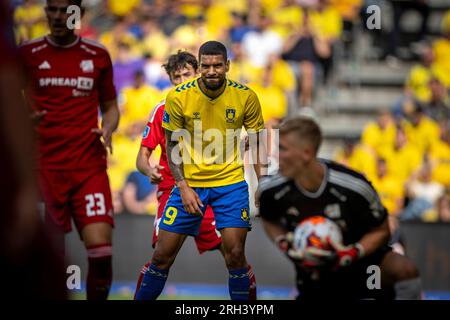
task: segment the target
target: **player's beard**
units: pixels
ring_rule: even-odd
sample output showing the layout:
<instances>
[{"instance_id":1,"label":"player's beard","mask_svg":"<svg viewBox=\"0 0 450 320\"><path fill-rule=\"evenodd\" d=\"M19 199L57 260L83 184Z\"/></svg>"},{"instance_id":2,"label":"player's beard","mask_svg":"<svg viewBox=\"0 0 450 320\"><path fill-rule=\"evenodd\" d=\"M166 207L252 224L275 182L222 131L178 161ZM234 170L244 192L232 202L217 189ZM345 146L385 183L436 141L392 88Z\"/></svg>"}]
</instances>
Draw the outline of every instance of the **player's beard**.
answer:
<instances>
[{"instance_id":1,"label":"player's beard","mask_svg":"<svg viewBox=\"0 0 450 320\"><path fill-rule=\"evenodd\" d=\"M220 81L216 83L218 84L212 84L208 82L204 79L203 82L205 86L208 90L215 91L221 88L223 85L225 81L225 78L223 78L219 80Z\"/></svg>"}]
</instances>

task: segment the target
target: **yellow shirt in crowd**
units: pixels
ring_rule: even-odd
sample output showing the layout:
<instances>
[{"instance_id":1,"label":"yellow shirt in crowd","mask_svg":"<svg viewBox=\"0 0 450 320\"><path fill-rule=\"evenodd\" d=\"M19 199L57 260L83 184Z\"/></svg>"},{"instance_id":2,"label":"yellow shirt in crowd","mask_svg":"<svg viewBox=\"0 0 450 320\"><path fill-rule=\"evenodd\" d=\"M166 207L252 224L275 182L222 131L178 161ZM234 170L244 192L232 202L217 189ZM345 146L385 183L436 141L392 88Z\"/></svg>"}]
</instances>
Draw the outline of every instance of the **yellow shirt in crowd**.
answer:
<instances>
[{"instance_id":1,"label":"yellow shirt in crowd","mask_svg":"<svg viewBox=\"0 0 450 320\"><path fill-rule=\"evenodd\" d=\"M144 85L139 88L131 87L124 88L120 98L120 102L122 114L120 124L120 128L125 128L129 125L136 122L146 122L152 108L165 98L164 97L163 93L156 88L148 85Z\"/></svg>"},{"instance_id":2,"label":"yellow shirt in crowd","mask_svg":"<svg viewBox=\"0 0 450 320\"><path fill-rule=\"evenodd\" d=\"M413 126L409 121L403 120L402 124L406 134L409 142L416 146L423 155L431 145L435 142L439 140L440 130L439 126L431 119L427 116L423 116L418 126Z\"/></svg>"},{"instance_id":3,"label":"yellow shirt in crowd","mask_svg":"<svg viewBox=\"0 0 450 320\"><path fill-rule=\"evenodd\" d=\"M404 182L414 173L421 167L423 160L422 153L418 150L416 146L408 142L402 148L396 149L392 147L386 147L381 150L379 155L386 160L387 169L389 174Z\"/></svg>"},{"instance_id":4,"label":"yellow shirt in crowd","mask_svg":"<svg viewBox=\"0 0 450 320\"><path fill-rule=\"evenodd\" d=\"M450 187L450 145L440 140L433 144L430 150L429 154L430 160L432 164L432 179L442 184L447 187Z\"/></svg>"},{"instance_id":5,"label":"yellow shirt in crowd","mask_svg":"<svg viewBox=\"0 0 450 320\"><path fill-rule=\"evenodd\" d=\"M376 177L372 180L372 184L379 195L382 203L387 209L389 214L397 214L402 207L402 203L404 196L404 184L401 180L394 176L388 174L381 178Z\"/></svg>"},{"instance_id":6,"label":"yellow shirt in crowd","mask_svg":"<svg viewBox=\"0 0 450 320\"><path fill-rule=\"evenodd\" d=\"M372 148L378 153L379 153L382 148L388 147L392 147L394 144L396 132L395 124L393 123L388 124L386 128L383 131L376 122L371 122L364 128L361 139L363 144Z\"/></svg>"},{"instance_id":7,"label":"yellow shirt in crowd","mask_svg":"<svg viewBox=\"0 0 450 320\"><path fill-rule=\"evenodd\" d=\"M373 151L369 147L359 144L354 147L352 154L347 158L342 150L338 151L334 158L337 162L342 164L364 175L367 179L371 180L375 177L376 171L376 160Z\"/></svg>"},{"instance_id":8,"label":"yellow shirt in crowd","mask_svg":"<svg viewBox=\"0 0 450 320\"><path fill-rule=\"evenodd\" d=\"M14 16L14 21L17 26L17 33L18 37L22 40L29 40L41 37L48 33L48 27L45 14L44 8L42 4L36 4L28 6L19 6L15 9ZM26 25L27 23L32 23L28 28Z\"/></svg>"}]
</instances>

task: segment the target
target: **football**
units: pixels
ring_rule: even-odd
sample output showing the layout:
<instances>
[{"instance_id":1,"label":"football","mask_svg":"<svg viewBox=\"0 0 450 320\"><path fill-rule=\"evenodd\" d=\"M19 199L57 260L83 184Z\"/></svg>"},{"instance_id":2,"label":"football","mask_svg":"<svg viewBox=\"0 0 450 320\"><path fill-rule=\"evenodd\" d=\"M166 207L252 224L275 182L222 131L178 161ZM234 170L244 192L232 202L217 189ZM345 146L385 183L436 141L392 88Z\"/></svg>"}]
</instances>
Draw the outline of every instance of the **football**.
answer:
<instances>
[{"instance_id":1,"label":"football","mask_svg":"<svg viewBox=\"0 0 450 320\"><path fill-rule=\"evenodd\" d=\"M293 245L294 249L303 252L313 252L317 249L330 252L330 256L326 256L311 254L306 254L304 259L308 266L323 266L328 264L334 257L333 252L334 250L330 244L329 239L336 243L342 243L343 240L341 231L338 225L331 220L322 216L313 216L302 221L296 228L294 234L294 240Z\"/></svg>"}]
</instances>

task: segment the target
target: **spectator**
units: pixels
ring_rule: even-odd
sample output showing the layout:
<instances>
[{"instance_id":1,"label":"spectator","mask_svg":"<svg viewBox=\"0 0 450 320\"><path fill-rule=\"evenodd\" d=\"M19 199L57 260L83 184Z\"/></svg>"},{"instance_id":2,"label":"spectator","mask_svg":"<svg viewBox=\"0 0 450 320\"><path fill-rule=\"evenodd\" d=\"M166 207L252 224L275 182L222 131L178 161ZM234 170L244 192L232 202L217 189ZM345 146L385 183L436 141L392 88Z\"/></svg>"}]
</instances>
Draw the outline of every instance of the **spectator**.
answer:
<instances>
[{"instance_id":1,"label":"spectator","mask_svg":"<svg viewBox=\"0 0 450 320\"><path fill-rule=\"evenodd\" d=\"M282 40L280 36L269 28L272 22L270 18L266 15L260 15L256 30L246 33L242 41L242 51L254 66L262 68L266 67L270 61L271 56L278 55L282 49Z\"/></svg>"},{"instance_id":2,"label":"spectator","mask_svg":"<svg viewBox=\"0 0 450 320\"><path fill-rule=\"evenodd\" d=\"M164 98L161 94L159 90L145 83L145 74L140 70L135 72L134 77L134 81L132 86L126 87L122 91L119 103L121 112L121 121L118 132L127 132L130 128L130 126L137 126L137 130L143 131L147 122L148 112L160 101Z\"/></svg>"},{"instance_id":3,"label":"spectator","mask_svg":"<svg viewBox=\"0 0 450 320\"><path fill-rule=\"evenodd\" d=\"M232 66L228 74L229 78L243 83L251 83L259 81L262 77L263 71L264 73L264 68L258 67L252 64L252 63L244 53L242 48L242 44L238 42L235 42L230 45L231 51L230 58L232 61Z\"/></svg>"},{"instance_id":4,"label":"spectator","mask_svg":"<svg viewBox=\"0 0 450 320\"><path fill-rule=\"evenodd\" d=\"M323 69L323 80L327 80L329 74L332 68L333 63L332 54L333 49L336 42L342 35L342 18L338 11L334 7L329 5L328 0L318 0L317 5L313 7L310 11L311 28L315 33L317 37L327 42L330 52L326 55L320 55L319 60Z\"/></svg>"},{"instance_id":5,"label":"spectator","mask_svg":"<svg viewBox=\"0 0 450 320\"><path fill-rule=\"evenodd\" d=\"M376 121L370 122L367 124L363 130L362 137L362 144L363 144L373 149L376 153L380 153L383 148L392 148L394 144L395 139L396 131L395 123L391 113L387 110L381 110L378 115Z\"/></svg>"},{"instance_id":6,"label":"spectator","mask_svg":"<svg viewBox=\"0 0 450 320\"><path fill-rule=\"evenodd\" d=\"M283 46L283 59L293 62L300 79L300 86L299 107L311 107L312 103L313 91L319 60L319 58L328 58L331 54L331 49L327 41L317 36L316 30L311 28L310 20L308 14L305 14L303 20L303 25L294 30Z\"/></svg>"},{"instance_id":7,"label":"spectator","mask_svg":"<svg viewBox=\"0 0 450 320\"><path fill-rule=\"evenodd\" d=\"M448 188L450 185L450 131L448 122L445 122L440 129L440 137L431 147L428 154L429 159L432 166L432 172L433 180L439 182Z\"/></svg>"},{"instance_id":8,"label":"spectator","mask_svg":"<svg viewBox=\"0 0 450 320\"><path fill-rule=\"evenodd\" d=\"M124 43L119 43L118 48L116 62L115 60L113 64L114 72L114 81L117 91L120 92L126 87L133 85L135 78L135 73L143 69L144 67L144 60L140 58L135 58L132 53L129 45Z\"/></svg>"},{"instance_id":9,"label":"spectator","mask_svg":"<svg viewBox=\"0 0 450 320\"><path fill-rule=\"evenodd\" d=\"M425 114L422 106L416 102L413 104L411 109L405 108L405 119L400 122L407 136L408 140L416 146L423 155L430 149L434 142L439 141L439 134L440 130L438 124L430 118Z\"/></svg>"},{"instance_id":10,"label":"spectator","mask_svg":"<svg viewBox=\"0 0 450 320\"><path fill-rule=\"evenodd\" d=\"M388 173L386 162L386 160L382 158L378 158L377 163L377 169L376 176L372 182L374 187L377 191L380 197L382 203L385 207L390 215L398 216L401 212L403 208L404 202L404 185L403 181L392 175Z\"/></svg>"},{"instance_id":11,"label":"spectator","mask_svg":"<svg viewBox=\"0 0 450 320\"><path fill-rule=\"evenodd\" d=\"M407 194L410 201L407 206L400 215L400 220L422 220L423 215L428 211L432 209L439 198L443 196L445 189L443 185L437 182L432 180L432 172L430 164L425 163L422 167L417 178L413 178L406 186Z\"/></svg>"},{"instance_id":12,"label":"spectator","mask_svg":"<svg viewBox=\"0 0 450 320\"><path fill-rule=\"evenodd\" d=\"M150 53L144 54L145 63L144 68L145 80L147 84L160 90L164 90L169 88L172 86L170 80L165 72L164 73L161 66L162 64L160 59L153 57Z\"/></svg>"},{"instance_id":13,"label":"spectator","mask_svg":"<svg viewBox=\"0 0 450 320\"><path fill-rule=\"evenodd\" d=\"M48 33L48 29L47 22L43 5L36 0L24 0L22 5L20 5L15 9L14 14L14 22L17 27L16 33L18 38L18 42L20 43L46 35Z\"/></svg>"},{"instance_id":14,"label":"spectator","mask_svg":"<svg viewBox=\"0 0 450 320\"><path fill-rule=\"evenodd\" d=\"M435 70L439 73L439 78L443 83L448 90L450 87L450 12L449 10L446 16L443 21L442 32L443 36L435 41L432 46L435 58L433 68Z\"/></svg>"},{"instance_id":15,"label":"spectator","mask_svg":"<svg viewBox=\"0 0 450 320\"><path fill-rule=\"evenodd\" d=\"M336 153L334 157L334 160L354 170L359 172L365 176L369 180L373 180L376 176L376 158L373 150L367 146L362 144L358 143L357 139L348 138L345 139L343 148Z\"/></svg>"},{"instance_id":16,"label":"spectator","mask_svg":"<svg viewBox=\"0 0 450 320\"><path fill-rule=\"evenodd\" d=\"M111 56L112 62L116 61L119 57L119 52L122 48L121 56L122 54L121 60L124 54L123 49L127 48L127 55L131 57L136 58L141 54L138 47L138 42L134 35L128 31L128 26L124 18L116 18L113 26L110 31L106 31L101 34L99 39L100 43L104 45L108 50Z\"/></svg>"},{"instance_id":17,"label":"spectator","mask_svg":"<svg viewBox=\"0 0 450 320\"><path fill-rule=\"evenodd\" d=\"M302 9L296 2L296 0L284 0L282 5L278 8L274 10L268 11L274 25L273 29L284 39L288 38L290 33L294 30L300 25L302 25L303 17L303 13Z\"/></svg>"},{"instance_id":18,"label":"spectator","mask_svg":"<svg viewBox=\"0 0 450 320\"><path fill-rule=\"evenodd\" d=\"M142 46L141 51L150 54L154 58L159 61L163 61L169 53L170 47L169 41L167 37L159 27L157 19L154 17L148 16L144 16L142 25L143 35ZM161 62L158 68L161 69Z\"/></svg>"},{"instance_id":19,"label":"spectator","mask_svg":"<svg viewBox=\"0 0 450 320\"><path fill-rule=\"evenodd\" d=\"M278 123L283 118L287 115L287 100L285 95L281 89L273 85L273 78L272 67L268 66L265 70L263 76L262 83L258 82L248 85L253 89L258 96L261 102L261 107L264 119L269 127L272 127Z\"/></svg>"},{"instance_id":20,"label":"spectator","mask_svg":"<svg viewBox=\"0 0 450 320\"><path fill-rule=\"evenodd\" d=\"M124 17L130 14L135 9L140 7L142 3L142 0L108 0L108 7L111 13L116 16L119 17Z\"/></svg>"},{"instance_id":21,"label":"spectator","mask_svg":"<svg viewBox=\"0 0 450 320\"><path fill-rule=\"evenodd\" d=\"M123 197L123 201L124 207L126 211L132 214L150 214L155 215L156 211L156 192L157 188L151 184L149 178L143 175L137 171L133 171L127 178L125 185L122 192Z\"/></svg>"},{"instance_id":22,"label":"spectator","mask_svg":"<svg viewBox=\"0 0 450 320\"><path fill-rule=\"evenodd\" d=\"M387 146L379 150L379 155L383 157L386 161L389 174L391 174L404 183L413 175L417 172L422 164L423 155L417 147L412 142L408 141L407 137L403 129L400 126L396 131L394 146Z\"/></svg>"},{"instance_id":23,"label":"spectator","mask_svg":"<svg viewBox=\"0 0 450 320\"><path fill-rule=\"evenodd\" d=\"M429 85L431 93L431 97L429 102L425 104L425 109L424 107L425 114L435 121L438 122L442 120L450 121L450 99L447 91L444 85L436 78L431 78Z\"/></svg>"},{"instance_id":24,"label":"spectator","mask_svg":"<svg viewBox=\"0 0 450 320\"><path fill-rule=\"evenodd\" d=\"M246 17L242 14L236 12L232 12L232 21L231 26L228 31L228 37L231 43L241 43L244 37L247 33L251 31L255 31L255 29L247 24L246 21Z\"/></svg>"},{"instance_id":25,"label":"spectator","mask_svg":"<svg viewBox=\"0 0 450 320\"><path fill-rule=\"evenodd\" d=\"M434 60L434 54L431 46L425 46L421 54L421 60L419 64L415 64L411 69L407 78L405 85L405 96L410 99L416 99L421 102L429 102L431 98L431 93L429 85L430 82L433 77L432 67Z\"/></svg>"}]
</instances>

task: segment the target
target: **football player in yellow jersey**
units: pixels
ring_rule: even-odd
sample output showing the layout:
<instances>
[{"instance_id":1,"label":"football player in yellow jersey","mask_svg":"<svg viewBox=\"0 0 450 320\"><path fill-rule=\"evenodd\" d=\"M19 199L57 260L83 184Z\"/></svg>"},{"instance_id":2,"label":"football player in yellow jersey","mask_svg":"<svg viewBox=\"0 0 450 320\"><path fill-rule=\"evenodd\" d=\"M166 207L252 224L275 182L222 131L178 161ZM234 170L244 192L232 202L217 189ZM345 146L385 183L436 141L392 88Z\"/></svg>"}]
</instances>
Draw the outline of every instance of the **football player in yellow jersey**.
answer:
<instances>
[{"instance_id":1,"label":"football player in yellow jersey","mask_svg":"<svg viewBox=\"0 0 450 320\"><path fill-rule=\"evenodd\" d=\"M255 93L247 87L225 77L230 67L226 48L221 42L209 41L200 46L199 57L201 77L181 84L170 91L167 97L162 126L165 130L168 162L176 184L166 205L159 227L159 236L149 269L145 276L137 297L138 300L155 300L163 290L170 268L187 235L197 235L207 205L211 206L215 214L216 228L221 233L226 265L229 271L229 292L232 300L248 300L250 283L245 253L245 244L247 233L250 228L248 184L245 182L240 147L236 141L240 141L240 132L243 127L247 130L251 141L256 141L256 148L252 148L256 174L259 179L267 165L267 159L259 142L259 133L264 130L264 122L259 101Z\"/></svg>"}]
</instances>

